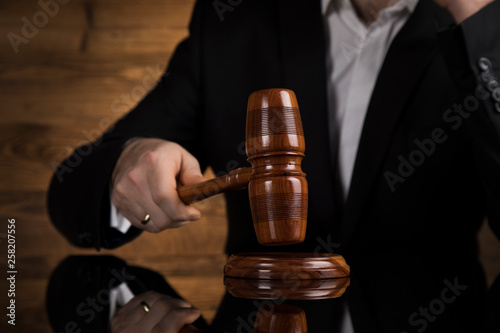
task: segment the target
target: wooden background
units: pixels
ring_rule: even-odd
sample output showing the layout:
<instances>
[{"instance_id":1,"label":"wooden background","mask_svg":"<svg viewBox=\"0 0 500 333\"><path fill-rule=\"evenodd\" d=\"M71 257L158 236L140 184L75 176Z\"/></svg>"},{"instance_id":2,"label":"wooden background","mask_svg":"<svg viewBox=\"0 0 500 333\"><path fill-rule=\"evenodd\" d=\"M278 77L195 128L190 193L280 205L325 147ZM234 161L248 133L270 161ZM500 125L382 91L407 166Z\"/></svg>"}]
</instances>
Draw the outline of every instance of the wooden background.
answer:
<instances>
[{"instance_id":1,"label":"wooden background","mask_svg":"<svg viewBox=\"0 0 500 333\"><path fill-rule=\"evenodd\" d=\"M53 166L69 154L72 149L88 140L84 133L102 131L100 122L116 119L134 105L146 92L151 76L157 79L165 67L177 43L187 35L187 27L194 0L73 0L64 5L59 5L59 11L25 44L20 45L16 54L6 35L11 32L22 36L23 16L30 21L41 9L36 0L0 0L0 95L1 107L0 130L0 248L0 332L51 332L44 308L45 289L49 275L61 260L71 254L96 254L95 250L83 250L70 246L52 226L46 214L45 197ZM186 227L157 235L145 234L132 243L113 251L101 251L124 258L129 264L149 267L162 273L179 292L201 310L208 319L212 318L224 289L222 284L223 250L226 233L225 207L222 198L215 198L201 204L203 219ZM5 279L6 263L5 236L8 218L15 218L17 231L17 323L15 330L6 324L4 312L7 301ZM481 232L482 258L490 283L500 270L500 245L485 226ZM116 107L116 100L121 100L123 95L130 95L129 105Z\"/></svg>"}]
</instances>

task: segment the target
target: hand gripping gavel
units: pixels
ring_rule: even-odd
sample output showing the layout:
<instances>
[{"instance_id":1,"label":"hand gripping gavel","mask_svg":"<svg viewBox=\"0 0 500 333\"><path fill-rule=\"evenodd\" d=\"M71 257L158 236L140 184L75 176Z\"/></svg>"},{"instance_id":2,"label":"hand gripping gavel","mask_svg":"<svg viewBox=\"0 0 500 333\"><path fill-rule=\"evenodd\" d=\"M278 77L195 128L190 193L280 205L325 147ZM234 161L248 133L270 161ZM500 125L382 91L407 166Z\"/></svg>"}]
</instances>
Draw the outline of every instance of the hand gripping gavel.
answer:
<instances>
[{"instance_id":1,"label":"hand gripping gavel","mask_svg":"<svg viewBox=\"0 0 500 333\"><path fill-rule=\"evenodd\" d=\"M291 90L283 89L269 89L257 91L251 94L248 101L246 131L246 152L252 168L242 168L236 169L223 176L197 184L183 186L178 188L179 195L184 203L189 204L228 190L240 190L248 185L249 191L249 198L254 226L259 243L263 245L282 245L300 243L305 239L307 219L308 191L307 182L301 168L301 162L304 156L305 146L304 135L299 110L295 95Z\"/></svg>"}]
</instances>

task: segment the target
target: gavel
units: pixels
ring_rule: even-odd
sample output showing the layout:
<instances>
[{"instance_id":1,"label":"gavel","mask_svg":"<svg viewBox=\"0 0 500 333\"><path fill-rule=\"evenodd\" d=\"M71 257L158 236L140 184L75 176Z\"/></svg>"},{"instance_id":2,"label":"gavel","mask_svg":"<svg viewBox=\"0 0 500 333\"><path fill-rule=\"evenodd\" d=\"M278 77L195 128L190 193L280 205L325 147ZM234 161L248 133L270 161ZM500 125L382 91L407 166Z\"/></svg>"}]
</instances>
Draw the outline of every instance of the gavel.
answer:
<instances>
[{"instance_id":1,"label":"gavel","mask_svg":"<svg viewBox=\"0 0 500 333\"><path fill-rule=\"evenodd\" d=\"M307 220L308 192L307 181L301 167L301 163L304 156L305 144L303 129L296 97L293 91L285 89L267 89L254 92L250 96L248 101L246 127L246 153L251 166L234 170L223 176L197 184L182 186L178 188L179 196L184 203L189 204L229 190L239 190L248 186L250 204L254 226L259 243L263 245L283 245L299 243L305 239Z\"/></svg>"},{"instance_id":2,"label":"gavel","mask_svg":"<svg viewBox=\"0 0 500 333\"><path fill-rule=\"evenodd\" d=\"M296 306L284 304L267 304L260 307L257 313L253 330L253 333L304 333L308 332L306 316L304 310ZM186 325L179 333L202 333L204 332L192 325Z\"/></svg>"},{"instance_id":3,"label":"gavel","mask_svg":"<svg viewBox=\"0 0 500 333\"><path fill-rule=\"evenodd\" d=\"M285 304L268 304L260 306L255 321L253 333L304 333L308 332L306 316L304 310L296 306Z\"/></svg>"}]
</instances>

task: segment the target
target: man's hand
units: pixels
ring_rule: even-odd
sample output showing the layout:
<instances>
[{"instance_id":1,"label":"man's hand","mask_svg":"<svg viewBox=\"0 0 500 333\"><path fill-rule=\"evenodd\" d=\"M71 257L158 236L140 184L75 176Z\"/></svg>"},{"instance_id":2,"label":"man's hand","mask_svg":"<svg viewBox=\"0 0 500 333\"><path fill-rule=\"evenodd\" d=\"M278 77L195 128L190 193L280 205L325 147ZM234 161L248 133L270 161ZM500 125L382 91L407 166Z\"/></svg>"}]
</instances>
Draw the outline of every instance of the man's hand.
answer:
<instances>
[{"instance_id":1,"label":"man's hand","mask_svg":"<svg viewBox=\"0 0 500 333\"><path fill-rule=\"evenodd\" d=\"M139 138L132 142L125 148L117 162L112 177L112 201L117 208L135 227L156 233L168 228L178 227L200 218L200 212L194 207L185 205L180 199L176 190L179 185L198 183L207 180L202 176L198 161L188 152L178 144L160 139L146 138ZM140 222L149 214L151 220L144 225Z\"/></svg>"},{"instance_id":2,"label":"man's hand","mask_svg":"<svg viewBox=\"0 0 500 333\"><path fill-rule=\"evenodd\" d=\"M494 0L435 0L436 3L450 12L454 18L456 23L459 24L468 18L493 1Z\"/></svg>"},{"instance_id":3,"label":"man's hand","mask_svg":"<svg viewBox=\"0 0 500 333\"><path fill-rule=\"evenodd\" d=\"M188 302L170 297L153 291L149 291L135 297L115 314L111 323L111 333L132 333L136 332L147 333L179 333L184 326L193 323L200 315L200 311L192 307ZM144 307L140 302L146 302L150 312L146 312Z\"/></svg>"}]
</instances>

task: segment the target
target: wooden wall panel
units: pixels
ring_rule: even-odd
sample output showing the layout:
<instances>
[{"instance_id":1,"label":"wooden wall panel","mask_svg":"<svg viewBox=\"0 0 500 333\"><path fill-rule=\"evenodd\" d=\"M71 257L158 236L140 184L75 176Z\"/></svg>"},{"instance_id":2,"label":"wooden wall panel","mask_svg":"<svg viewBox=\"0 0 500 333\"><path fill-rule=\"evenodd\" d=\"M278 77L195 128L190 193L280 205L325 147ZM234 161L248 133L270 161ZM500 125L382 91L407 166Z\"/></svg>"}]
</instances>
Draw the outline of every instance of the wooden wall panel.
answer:
<instances>
[{"instance_id":1,"label":"wooden wall panel","mask_svg":"<svg viewBox=\"0 0 500 333\"><path fill-rule=\"evenodd\" d=\"M114 251L75 248L66 241L50 223L46 210L46 192L53 170L53 164L67 156L73 148L89 140L84 131L101 132L103 122L114 121L133 107L147 92L161 76L176 45L187 36L187 27L194 0L138 1L98 0L73 0L59 8L59 12L25 44L20 44L17 54L7 38L0 38L0 158L0 249L4 253L7 218L16 218L17 230L18 307L16 331L51 332L44 309L45 289L48 277L60 261L68 255L82 254L86 255L109 254L120 257L132 265L147 267L162 273L179 292L200 309L208 319L212 318L224 289L222 283L222 270L225 260L223 249L227 231L224 202L222 198L212 198L207 206L202 204L202 219L187 227L158 234L144 234L132 243ZM35 0L0 1L0 35L5 36L11 32L22 35L23 16L30 19L40 8ZM11 329L3 319L0 323L0 331L10 333ZM1 260L0 270L6 271L5 262ZM1 297L0 306L5 306L6 297ZM2 279L0 287L4 290L6 280ZM122 95L131 95L125 102Z\"/></svg>"},{"instance_id":2,"label":"wooden wall panel","mask_svg":"<svg viewBox=\"0 0 500 333\"><path fill-rule=\"evenodd\" d=\"M45 287L51 272L64 257L71 254L98 254L94 249L83 250L73 247L54 229L46 213L46 190L53 171L53 164L63 159L75 147L89 140L84 131L101 131L103 119L113 121L129 110L147 93L151 81L160 78L176 45L189 34L187 28L194 0L73 0L59 7L59 11L25 44L19 45L17 54L6 37L10 32L22 35L23 17L30 19L41 10L37 0L0 1L0 43L0 219L0 256L4 257L6 218L16 218L18 231L18 324L15 331L51 332L44 309ZM201 206L203 218L186 227L157 234L144 234L133 242L114 251L104 250L99 253L117 255L133 265L149 267L163 274L179 292L200 309L208 319L212 318L224 289L222 283L222 270L225 260L223 249L227 232L224 200L217 196ZM490 282L499 273L500 246L486 226L481 231L482 258ZM0 332L12 332L3 319L0 323ZM127 103L122 102L122 95L133 96ZM0 259L0 271L5 271L5 261ZM5 279L0 279L0 289L5 291ZM4 307L5 297L0 297L0 307Z\"/></svg>"},{"instance_id":3,"label":"wooden wall panel","mask_svg":"<svg viewBox=\"0 0 500 333\"><path fill-rule=\"evenodd\" d=\"M109 1L92 1L92 18L93 26L100 29L105 28L114 28L137 29L150 28L168 30L172 31L185 30L188 24L192 9L192 7L186 4L186 0L172 0L168 1L150 0L142 0L139 7L134 0L111 0Z\"/></svg>"},{"instance_id":4,"label":"wooden wall panel","mask_svg":"<svg viewBox=\"0 0 500 333\"><path fill-rule=\"evenodd\" d=\"M22 18L26 17L30 22L34 22L33 17L37 12L46 11L40 6L39 1L27 0L18 0L14 1L0 1L0 11L4 15L0 15L0 26L7 26L11 27L13 32L17 32L20 31L23 24ZM52 6L47 6L49 12L46 27L85 27L87 20L86 16L85 3L88 1L82 0L70 0L67 4L63 5L58 4L57 9ZM47 1L42 0L43 3Z\"/></svg>"},{"instance_id":5,"label":"wooden wall panel","mask_svg":"<svg viewBox=\"0 0 500 333\"><path fill-rule=\"evenodd\" d=\"M144 29L127 29L109 28L111 29L91 30L88 35L88 39L85 51L91 53L97 53L101 52L122 54L121 53L135 54L154 53L161 53L168 50L168 45L179 42L179 33L176 31L152 28ZM187 36L186 31L182 30L183 35Z\"/></svg>"}]
</instances>

